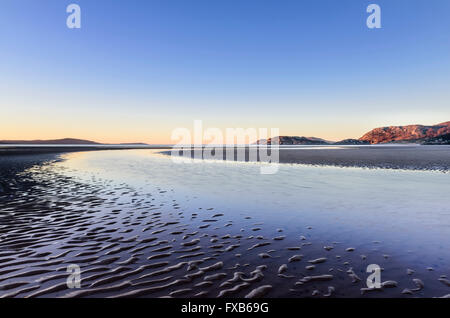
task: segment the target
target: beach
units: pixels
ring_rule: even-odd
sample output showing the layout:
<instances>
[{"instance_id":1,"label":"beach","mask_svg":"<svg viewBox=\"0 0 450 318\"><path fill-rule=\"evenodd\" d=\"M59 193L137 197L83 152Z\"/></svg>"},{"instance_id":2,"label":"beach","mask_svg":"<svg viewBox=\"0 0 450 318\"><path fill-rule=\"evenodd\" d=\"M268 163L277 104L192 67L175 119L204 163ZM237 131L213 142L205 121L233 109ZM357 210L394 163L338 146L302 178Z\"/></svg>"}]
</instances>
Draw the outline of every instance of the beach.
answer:
<instances>
[{"instance_id":1,"label":"beach","mask_svg":"<svg viewBox=\"0 0 450 318\"><path fill-rule=\"evenodd\" d=\"M276 175L260 175L257 163L227 163L196 160L190 163L177 163L157 149L133 149L0 155L0 173L3 190L0 194L0 297L249 297L441 297L450 294L449 250L450 218L448 187L449 148L436 146L418 147L401 146L397 149L386 147L341 149L296 149L280 151L281 167ZM367 288L367 267L370 263L381 267L381 288ZM67 267L76 264L81 270L81 288L67 288Z\"/></svg>"},{"instance_id":2,"label":"beach","mask_svg":"<svg viewBox=\"0 0 450 318\"><path fill-rule=\"evenodd\" d=\"M356 146L280 146L277 148L279 152L279 163L294 164L302 164L322 166L354 167L417 170L425 170L448 171L450 168L450 146L446 145L392 144L386 145ZM255 145L250 147L242 147L234 149L234 157L227 157L226 148L216 148L223 153L223 160L235 161L239 160L237 154L238 151L244 150L246 158L241 161L251 161L249 154L250 150L254 152L258 149ZM195 151L200 148L193 148L193 150L186 149L174 152L173 155L184 156L193 158L196 156ZM204 153L209 154L211 151L211 147L205 147ZM270 153L270 146L267 151L265 148L260 148L263 153ZM256 161L264 161L258 153ZM172 152L168 151L162 151L169 156Z\"/></svg>"}]
</instances>

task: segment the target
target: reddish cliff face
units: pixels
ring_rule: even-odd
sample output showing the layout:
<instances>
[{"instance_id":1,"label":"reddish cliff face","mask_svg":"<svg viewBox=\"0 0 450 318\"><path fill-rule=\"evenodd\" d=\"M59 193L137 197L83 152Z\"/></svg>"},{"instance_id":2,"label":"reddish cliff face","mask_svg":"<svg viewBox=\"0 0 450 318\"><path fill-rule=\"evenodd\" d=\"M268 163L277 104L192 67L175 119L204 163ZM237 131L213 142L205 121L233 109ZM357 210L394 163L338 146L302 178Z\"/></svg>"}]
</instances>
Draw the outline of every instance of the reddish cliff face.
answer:
<instances>
[{"instance_id":1,"label":"reddish cliff face","mask_svg":"<svg viewBox=\"0 0 450 318\"><path fill-rule=\"evenodd\" d=\"M401 126L394 126L378 128L374 129L363 136L358 140L364 141L368 141L372 144L384 143L396 141L415 141L424 140L441 136L450 133L450 121L432 126L415 125Z\"/></svg>"}]
</instances>

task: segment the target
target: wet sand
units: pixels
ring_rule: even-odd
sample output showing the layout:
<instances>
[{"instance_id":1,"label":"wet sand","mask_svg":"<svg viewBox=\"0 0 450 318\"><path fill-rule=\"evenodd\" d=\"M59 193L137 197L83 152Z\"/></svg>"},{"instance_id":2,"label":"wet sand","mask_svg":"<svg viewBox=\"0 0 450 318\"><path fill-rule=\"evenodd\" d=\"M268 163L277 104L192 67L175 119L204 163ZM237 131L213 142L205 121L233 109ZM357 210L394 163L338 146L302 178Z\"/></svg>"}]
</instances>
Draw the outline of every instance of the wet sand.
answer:
<instances>
[{"instance_id":1,"label":"wet sand","mask_svg":"<svg viewBox=\"0 0 450 318\"><path fill-rule=\"evenodd\" d=\"M150 192L135 188L125 183L118 185L98 175L91 175L89 183L67 176L55 162L57 156L42 154L33 156L14 156L0 158L0 174L2 182L8 185L8 190L0 193L0 297L272 297L441 297L450 293L448 268L434 268L399 262L396 253L381 241L347 246L340 242L325 240L316 234L315 224L304 223L300 218L297 223L298 233L287 235L283 228L262 222L257 215L242 215L238 220L211 206L197 206L193 208L189 198L179 199L171 188L156 187ZM367 264L379 264L383 270L383 287L375 290L367 289L365 281ZM71 263L81 267L81 289L69 289L66 284L67 268Z\"/></svg>"},{"instance_id":2,"label":"wet sand","mask_svg":"<svg viewBox=\"0 0 450 318\"><path fill-rule=\"evenodd\" d=\"M171 147L166 146L150 145L140 145L136 146L132 145L20 145L0 144L0 156L25 155L52 154L58 154L71 152L90 151L115 150L147 149L166 149Z\"/></svg>"},{"instance_id":3,"label":"wet sand","mask_svg":"<svg viewBox=\"0 0 450 318\"><path fill-rule=\"evenodd\" d=\"M444 145L376 145L374 146L314 146L296 147L282 146L279 150L279 162L290 164L324 165L346 167L380 168L389 169L425 170L442 171L450 171L450 146ZM180 151L177 155L190 157L194 157L194 151ZM249 151L247 147L245 150L245 161L249 161ZM225 154L223 149L223 156L224 160L230 160ZM231 160L237 160L237 151L235 148L235 156ZM171 155L170 151L163 151L164 154ZM262 160L258 157L258 161Z\"/></svg>"}]
</instances>

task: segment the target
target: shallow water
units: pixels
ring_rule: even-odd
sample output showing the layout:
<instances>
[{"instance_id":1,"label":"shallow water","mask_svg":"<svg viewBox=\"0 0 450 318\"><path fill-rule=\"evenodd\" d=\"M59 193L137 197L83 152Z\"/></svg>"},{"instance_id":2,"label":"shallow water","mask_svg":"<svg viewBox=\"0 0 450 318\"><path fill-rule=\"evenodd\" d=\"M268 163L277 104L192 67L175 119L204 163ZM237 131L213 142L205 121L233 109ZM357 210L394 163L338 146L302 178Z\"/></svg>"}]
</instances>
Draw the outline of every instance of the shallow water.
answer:
<instances>
[{"instance_id":1,"label":"shallow water","mask_svg":"<svg viewBox=\"0 0 450 318\"><path fill-rule=\"evenodd\" d=\"M63 155L63 161L33 168L26 172L41 186L19 195L3 207L0 228L0 296L53 296L218 297L244 297L257 287L271 285L262 294L267 297L310 297L314 296L349 297L432 297L450 294L445 275L450 275L450 221L449 174L437 172L304 166L283 164L275 175L262 175L259 163L217 162L196 160L184 163L159 154L157 150L123 150L75 153ZM366 266L377 263L382 269L381 281L396 281L396 287L361 293L361 288L366 288ZM70 263L81 266L81 289L66 289L66 268ZM279 276L279 269L284 263L288 268ZM424 283L424 288L417 288L417 277ZM325 262L308 262L326 257ZM401 294L406 287L412 294Z\"/></svg>"}]
</instances>

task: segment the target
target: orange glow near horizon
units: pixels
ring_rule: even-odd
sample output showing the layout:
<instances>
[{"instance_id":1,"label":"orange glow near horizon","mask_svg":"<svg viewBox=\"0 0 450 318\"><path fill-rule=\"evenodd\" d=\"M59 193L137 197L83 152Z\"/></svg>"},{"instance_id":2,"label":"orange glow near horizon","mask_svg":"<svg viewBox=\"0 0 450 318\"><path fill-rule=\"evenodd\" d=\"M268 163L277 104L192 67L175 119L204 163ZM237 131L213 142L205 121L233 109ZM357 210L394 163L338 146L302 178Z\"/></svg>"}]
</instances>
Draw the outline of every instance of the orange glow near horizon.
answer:
<instances>
[{"instance_id":1,"label":"orange glow near horizon","mask_svg":"<svg viewBox=\"0 0 450 318\"><path fill-rule=\"evenodd\" d=\"M32 101L16 104L13 99L7 104L16 106L7 108L2 106L2 115L0 119L0 140L43 140L68 138L81 139L110 144L121 143L172 144L178 142L171 139L173 131L178 128L185 128L192 132L195 119L202 119L204 132L206 128L218 128L225 136L226 128L268 128L279 128L279 135L288 136L301 136L322 138L326 140L335 141L351 138L357 139L374 128L386 126L416 124L433 125L449 120L450 113L444 112L424 113L423 110L418 111L391 113L388 121L382 112L364 115L364 110L349 115L345 113L339 114L339 106L334 113L323 115L319 107L307 114L293 113L291 117L281 113L265 113L254 116L244 112L239 116L225 109L218 107L208 112L204 112L191 106L179 111L172 105L150 105L146 107L118 107L107 110L104 106L97 108L92 106L93 102L82 101L76 104L64 104L59 100L44 100L37 103ZM54 105L65 105L58 108ZM79 104L88 106L81 107Z\"/></svg>"},{"instance_id":2,"label":"orange glow near horizon","mask_svg":"<svg viewBox=\"0 0 450 318\"><path fill-rule=\"evenodd\" d=\"M5 121L3 117L0 121L0 140L48 140L68 138L81 139L102 143L116 144L121 143L173 144L178 142L171 139L173 130L177 128L187 128L193 136L193 121L179 121L174 125L163 125L152 120L147 125L141 121L131 121L103 122L87 121L79 124L75 119L75 124L69 119L54 122L50 119L44 120L24 119L20 126L13 122ZM337 141L349 138L357 139L367 132L374 128L388 125L352 124L348 121L341 126L333 125L316 125L309 123L303 125L293 126L290 122L283 126L280 122L272 124L262 121L261 127L250 126L246 127L241 123L235 127L228 127L216 121L204 121L203 133L208 128L216 127L221 130L225 137L226 128L267 128L270 134L270 128L278 128L281 136L297 136L316 137L332 141ZM250 144L257 140L249 140ZM431 124L436 124L440 121Z\"/></svg>"},{"instance_id":3,"label":"orange glow near horizon","mask_svg":"<svg viewBox=\"0 0 450 318\"><path fill-rule=\"evenodd\" d=\"M93 125L70 125L67 123L58 123L56 124L35 122L31 120L19 127L13 123L2 123L0 129L0 140L50 140L68 138L88 140L96 142L113 144L124 143L170 144L174 144L178 141L171 139L173 130L181 127L190 130L193 137L193 124L188 122L184 125L159 127L155 125L149 125L149 127L141 126L123 122L112 127L104 123L96 123ZM345 131L332 129L328 127L314 127L303 127L303 129L292 127L287 126L279 129L280 135L299 136L316 137L334 141L350 138L359 138L365 132L364 129L357 129L353 128L356 132L349 129ZM252 126L246 127L242 125L234 127L228 127L221 125L220 129L225 137L227 128L266 128L270 134L270 128L279 128L274 126L268 126L258 127ZM215 127L204 123L204 129ZM248 140L249 144L257 140Z\"/></svg>"}]
</instances>

